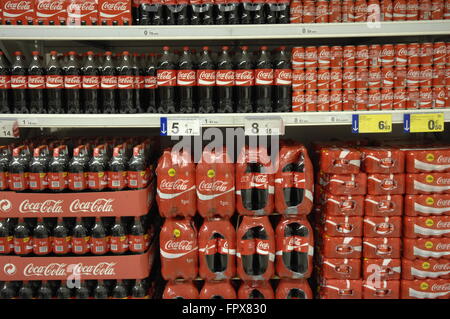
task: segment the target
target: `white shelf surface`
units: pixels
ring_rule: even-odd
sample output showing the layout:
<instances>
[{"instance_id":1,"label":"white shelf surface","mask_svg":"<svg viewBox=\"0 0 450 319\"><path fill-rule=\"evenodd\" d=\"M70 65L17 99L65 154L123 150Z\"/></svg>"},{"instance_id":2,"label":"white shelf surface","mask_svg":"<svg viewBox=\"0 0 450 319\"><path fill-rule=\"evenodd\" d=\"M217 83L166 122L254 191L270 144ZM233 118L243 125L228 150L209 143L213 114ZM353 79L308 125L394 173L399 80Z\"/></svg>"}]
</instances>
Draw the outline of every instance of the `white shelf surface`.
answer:
<instances>
[{"instance_id":1,"label":"white shelf surface","mask_svg":"<svg viewBox=\"0 0 450 319\"><path fill-rule=\"evenodd\" d=\"M197 26L63 26L8 26L4 25L0 26L0 40L190 40L194 39L198 40L245 39L276 39L303 38L328 38L361 37L408 36L433 35L450 35L450 20L435 20L428 21L382 22L378 24L358 23L296 24L254 25L219 25Z\"/></svg>"},{"instance_id":2,"label":"white shelf surface","mask_svg":"<svg viewBox=\"0 0 450 319\"><path fill-rule=\"evenodd\" d=\"M60 114L54 115L40 114L36 115L26 114L0 114L0 120L18 120L19 127L26 128L127 128L137 127L160 128L160 118L164 117L180 119L186 119L199 118L202 127L244 127L245 118L281 118L285 126L318 126L341 125L352 125L352 114L382 114L391 113L393 123L403 123L403 116L407 113L429 113L444 112L445 122L450 122L450 109L432 109L430 110L398 110L347 112L308 112L286 113L243 113L221 114L120 114L91 114L87 115L81 114Z\"/></svg>"}]
</instances>

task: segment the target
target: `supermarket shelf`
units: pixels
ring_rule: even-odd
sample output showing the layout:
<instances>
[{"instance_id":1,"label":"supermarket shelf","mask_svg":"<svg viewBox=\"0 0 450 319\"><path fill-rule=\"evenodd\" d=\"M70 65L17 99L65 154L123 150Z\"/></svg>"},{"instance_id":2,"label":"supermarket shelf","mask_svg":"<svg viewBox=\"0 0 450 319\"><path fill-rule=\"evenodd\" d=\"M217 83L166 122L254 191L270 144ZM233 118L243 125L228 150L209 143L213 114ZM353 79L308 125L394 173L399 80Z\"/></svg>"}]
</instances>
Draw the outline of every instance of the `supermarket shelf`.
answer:
<instances>
[{"instance_id":1,"label":"supermarket shelf","mask_svg":"<svg viewBox=\"0 0 450 319\"><path fill-rule=\"evenodd\" d=\"M244 113L222 114L170 114L166 115L158 114L128 114L124 115L120 114L92 114L88 115L80 114L60 114L54 115L40 114L36 115L24 114L0 114L0 120L18 120L19 127L28 128L121 128L143 127L154 128L160 127L160 117L165 116L178 119L199 118L202 127L244 127L245 118L281 118L285 126L318 126L341 125L352 125L352 114L389 113L393 114L393 123L403 123L403 115L406 113L427 113L444 112L445 121L450 123L450 109L434 109L430 110L406 110L384 111L376 111L370 112L366 111L354 112L314 112L282 113Z\"/></svg>"},{"instance_id":2,"label":"supermarket shelf","mask_svg":"<svg viewBox=\"0 0 450 319\"><path fill-rule=\"evenodd\" d=\"M450 20L435 20L428 21L382 22L378 24L358 23L299 24L253 25L229 25L195 26L35 26L0 26L0 40L190 40L194 39L199 40L246 39L263 39L322 38L372 37L395 36L450 35Z\"/></svg>"}]
</instances>

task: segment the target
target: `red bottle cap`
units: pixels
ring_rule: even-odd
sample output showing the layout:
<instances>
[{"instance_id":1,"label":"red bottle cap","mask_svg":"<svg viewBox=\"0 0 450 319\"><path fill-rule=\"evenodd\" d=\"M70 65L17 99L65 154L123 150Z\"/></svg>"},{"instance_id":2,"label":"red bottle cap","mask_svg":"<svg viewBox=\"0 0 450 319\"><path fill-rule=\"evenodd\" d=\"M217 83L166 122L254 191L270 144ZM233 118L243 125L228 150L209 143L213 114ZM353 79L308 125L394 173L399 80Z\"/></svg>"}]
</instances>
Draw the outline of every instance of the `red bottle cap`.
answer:
<instances>
[{"instance_id":1,"label":"red bottle cap","mask_svg":"<svg viewBox=\"0 0 450 319\"><path fill-rule=\"evenodd\" d=\"M184 46L183 49L184 51L188 51L189 49L189 47L188 46Z\"/></svg>"},{"instance_id":2,"label":"red bottle cap","mask_svg":"<svg viewBox=\"0 0 450 319\"><path fill-rule=\"evenodd\" d=\"M93 55L95 54L91 51L89 51L85 54L89 55Z\"/></svg>"},{"instance_id":3,"label":"red bottle cap","mask_svg":"<svg viewBox=\"0 0 450 319\"><path fill-rule=\"evenodd\" d=\"M54 50L49 53L52 55L57 55L58 54L57 51Z\"/></svg>"},{"instance_id":4,"label":"red bottle cap","mask_svg":"<svg viewBox=\"0 0 450 319\"><path fill-rule=\"evenodd\" d=\"M224 51L228 51L229 49L229 47L227 46L222 46L222 50Z\"/></svg>"},{"instance_id":5,"label":"red bottle cap","mask_svg":"<svg viewBox=\"0 0 450 319\"><path fill-rule=\"evenodd\" d=\"M170 47L169 49L169 46L164 46L163 49L163 51L169 51Z\"/></svg>"},{"instance_id":6,"label":"red bottle cap","mask_svg":"<svg viewBox=\"0 0 450 319\"><path fill-rule=\"evenodd\" d=\"M21 51L15 51L14 54L15 56L19 56L23 54L22 53Z\"/></svg>"},{"instance_id":7,"label":"red bottle cap","mask_svg":"<svg viewBox=\"0 0 450 319\"><path fill-rule=\"evenodd\" d=\"M129 52L128 51L124 51L123 50L122 55L127 56L129 55Z\"/></svg>"},{"instance_id":8,"label":"red bottle cap","mask_svg":"<svg viewBox=\"0 0 450 319\"><path fill-rule=\"evenodd\" d=\"M262 46L261 45L260 50L265 51L269 48L266 46Z\"/></svg>"},{"instance_id":9,"label":"red bottle cap","mask_svg":"<svg viewBox=\"0 0 450 319\"><path fill-rule=\"evenodd\" d=\"M106 56L111 56L112 54L112 52L111 51L107 51L103 54Z\"/></svg>"},{"instance_id":10,"label":"red bottle cap","mask_svg":"<svg viewBox=\"0 0 450 319\"><path fill-rule=\"evenodd\" d=\"M240 48L244 51L247 51L248 50L248 46L243 46Z\"/></svg>"},{"instance_id":11,"label":"red bottle cap","mask_svg":"<svg viewBox=\"0 0 450 319\"><path fill-rule=\"evenodd\" d=\"M209 47L207 46L205 46L201 49L204 51L209 51Z\"/></svg>"}]
</instances>

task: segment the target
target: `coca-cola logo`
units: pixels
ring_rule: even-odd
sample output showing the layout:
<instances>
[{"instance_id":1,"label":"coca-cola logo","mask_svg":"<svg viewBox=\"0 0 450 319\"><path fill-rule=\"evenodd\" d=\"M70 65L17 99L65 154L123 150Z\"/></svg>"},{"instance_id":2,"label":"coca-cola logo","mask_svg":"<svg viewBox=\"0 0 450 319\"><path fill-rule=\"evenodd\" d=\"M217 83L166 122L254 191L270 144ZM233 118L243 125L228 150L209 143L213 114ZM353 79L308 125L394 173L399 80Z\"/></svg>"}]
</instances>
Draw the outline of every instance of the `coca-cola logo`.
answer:
<instances>
[{"instance_id":1,"label":"coca-cola logo","mask_svg":"<svg viewBox=\"0 0 450 319\"><path fill-rule=\"evenodd\" d=\"M106 11L106 10L113 11L127 11L127 2L110 2L106 1L102 3L101 10Z\"/></svg>"},{"instance_id":2,"label":"coca-cola logo","mask_svg":"<svg viewBox=\"0 0 450 319\"><path fill-rule=\"evenodd\" d=\"M307 50L309 51L305 51L304 56L305 59L309 61L316 61L317 59L317 51Z\"/></svg>"},{"instance_id":3,"label":"coca-cola logo","mask_svg":"<svg viewBox=\"0 0 450 319\"><path fill-rule=\"evenodd\" d=\"M159 187L164 190L174 190L183 191L188 189L189 180L179 179L178 179L174 181L169 181L165 179L161 181Z\"/></svg>"},{"instance_id":4,"label":"coca-cola logo","mask_svg":"<svg viewBox=\"0 0 450 319\"><path fill-rule=\"evenodd\" d=\"M440 207L450 207L450 199L439 199L436 203L437 206Z\"/></svg>"},{"instance_id":5,"label":"coca-cola logo","mask_svg":"<svg viewBox=\"0 0 450 319\"><path fill-rule=\"evenodd\" d=\"M394 77L394 70L392 69L387 69L389 70L385 70L384 75L383 74L384 78L390 79L393 79Z\"/></svg>"},{"instance_id":6,"label":"coca-cola logo","mask_svg":"<svg viewBox=\"0 0 450 319\"><path fill-rule=\"evenodd\" d=\"M212 70L200 70L198 75L199 79L199 81L201 80L210 81L214 81L215 79L215 72Z\"/></svg>"},{"instance_id":7,"label":"coca-cola logo","mask_svg":"<svg viewBox=\"0 0 450 319\"><path fill-rule=\"evenodd\" d=\"M437 160L437 163L442 164L450 164L450 157L445 156L441 155L440 155Z\"/></svg>"},{"instance_id":8,"label":"coca-cola logo","mask_svg":"<svg viewBox=\"0 0 450 319\"><path fill-rule=\"evenodd\" d=\"M116 274L115 268L114 268L117 263L115 262L101 262L96 265L86 265L82 263L76 264L73 268L73 274L79 275L104 276L112 276Z\"/></svg>"},{"instance_id":9,"label":"coca-cola logo","mask_svg":"<svg viewBox=\"0 0 450 319\"><path fill-rule=\"evenodd\" d=\"M71 1L68 7L68 11L73 12L79 12L77 11L86 12L90 12L94 13L97 12L97 3L94 1L84 1L78 2Z\"/></svg>"},{"instance_id":10,"label":"coca-cola logo","mask_svg":"<svg viewBox=\"0 0 450 319\"><path fill-rule=\"evenodd\" d=\"M319 81L329 81L330 79L330 73L328 72L320 72L317 77Z\"/></svg>"},{"instance_id":11,"label":"coca-cola logo","mask_svg":"<svg viewBox=\"0 0 450 319\"><path fill-rule=\"evenodd\" d=\"M433 71L430 67L429 69L424 69L420 70L420 74L423 80L424 79L431 79L432 77Z\"/></svg>"},{"instance_id":12,"label":"coca-cola logo","mask_svg":"<svg viewBox=\"0 0 450 319\"><path fill-rule=\"evenodd\" d=\"M254 77L253 71L251 70L239 70L239 72L236 72L235 76L236 78L236 80L243 81L252 81Z\"/></svg>"},{"instance_id":13,"label":"coca-cola logo","mask_svg":"<svg viewBox=\"0 0 450 319\"><path fill-rule=\"evenodd\" d=\"M173 240L168 240L165 244L164 246L166 251L171 251L169 250L176 251L189 251L193 250L194 241L184 240L177 241Z\"/></svg>"},{"instance_id":14,"label":"coca-cola logo","mask_svg":"<svg viewBox=\"0 0 450 319\"><path fill-rule=\"evenodd\" d=\"M309 71L305 73L305 80L309 82L310 81L315 81L317 78L317 74L314 69L314 71Z\"/></svg>"},{"instance_id":15,"label":"coca-cola logo","mask_svg":"<svg viewBox=\"0 0 450 319\"><path fill-rule=\"evenodd\" d=\"M342 76L344 80L351 80L355 79L355 72L353 71L345 71L344 73L343 71L343 76Z\"/></svg>"},{"instance_id":16,"label":"coca-cola logo","mask_svg":"<svg viewBox=\"0 0 450 319\"><path fill-rule=\"evenodd\" d=\"M408 55L408 49L403 47L399 49L397 53L397 57L400 58L400 57L402 58L406 58Z\"/></svg>"},{"instance_id":17,"label":"coca-cola logo","mask_svg":"<svg viewBox=\"0 0 450 319\"><path fill-rule=\"evenodd\" d=\"M84 76L83 79L83 84L93 85L97 85L99 82L99 77L97 76Z\"/></svg>"},{"instance_id":18,"label":"coca-cola logo","mask_svg":"<svg viewBox=\"0 0 450 319\"><path fill-rule=\"evenodd\" d=\"M268 252L270 248L270 244L268 242L260 241L259 241L257 245L257 250L264 252Z\"/></svg>"},{"instance_id":19,"label":"coca-cola logo","mask_svg":"<svg viewBox=\"0 0 450 319\"><path fill-rule=\"evenodd\" d=\"M401 1L398 1L394 3L394 12L396 12L401 13L406 12L407 5L406 4L406 0L405 2Z\"/></svg>"},{"instance_id":20,"label":"coca-cola logo","mask_svg":"<svg viewBox=\"0 0 450 319\"><path fill-rule=\"evenodd\" d=\"M434 284L431 289L433 291L444 291L446 292L450 291L450 283L446 283L442 284Z\"/></svg>"},{"instance_id":21,"label":"coca-cola logo","mask_svg":"<svg viewBox=\"0 0 450 319\"><path fill-rule=\"evenodd\" d=\"M450 178L439 177L437 180L437 184L440 185L446 185L450 184Z\"/></svg>"},{"instance_id":22,"label":"coca-cola logo","mask_svg":"<svg viewBox=\"0 0 450 319\"><path fill-rule=\"evenodd\" d=\"M234 80L235 76L234 75L234 71L232 70L228 70L226 71L218 71L217 74L217 80L227 81L231 81Z\"/></svg>"},{"instance_id":23,"label":"coca-cola logo","mask_svg":"<svg viewBox=\"0 0 450 319\"><path fill-rule=\"evenodd\" d=\"M9 10L26 11L31 10L31 1L22 1L18 2L14 1L8 1L4 4L4 8L5 10Z\"/></svg>"},{"instance_id":24,"label":"coca-cola logo","mask_svg":"<svg viewBox=\"0 0 450 319\"><path fill-rule=\"evenodd\" d=\"M450 269L450 263L446 263L444 264L435 264L433 267L433 271L449 271Z\"/></svg>"},{"instance_id":25,"label":"coca-cola logo","mask_svg":"<svg viewBox=\"0 0 450 319\"><path fill-rule=\"evenodd\" d=\"M419 79L420 77L420 70L414 69L409 69L407 72L407 77L410 79Z\"/></svg>"},{"instance_id":26,"label":"coca-cola logo","mask_svg":"<svg viewBox=\"0 0 450 319\"><path fill-rule=\"evenodd\" d=\"M24 76L11 76L11 82L12 84L21 85L26 85L27 83L27 78Z\"/></svg>"},{"instance_id":27,"label":"coca-cola logo","mask_svg":"<svg viewBox=\"0 0 450 319\"><path fill-rule=\"evenodd\" d=\"M438 46L434 48L434 55L438 55L445 56L447 51L447 50L446 46Z\"/></svg>"},{"instance_id":28,"label":"coca-cola logo","mask_svg":"<svg viewBox=\"0 0 450 319\"><path fill-rule=\"evenodd\" d=\"M444 222L446 221L439 220L436 225L437 228L448 229L450 228L450 221L448 222Z\"/></svg>"},{"instance_id":29,"label":"coca-cola logo","mask_svg":"<svg viewBox=\"0 0 450 319\"><path fill-rule=\"evenodd\" d=\"M381 96L380 92L374 92L368 95L369 99L369 103L377 103L381 100ZM386 180L384 183L384 185L392 185L392 181Z\"/></svg>"},{"instance_id":30,"label":"coca-cola logo","mask_svg":"<svg viewBox=\"0 0 450 319\"><path fill-rule=\"evenodd\" d=\"M64 263L51 263L47 265L35 265L32 263L26 265L23 272L26 277L59 277L66 276L72 271L75 275L106 276L111 276L116 274L114 267L117 264L114 262L101 262L95 265L86 265L81 263L74 265L68 265Z\"/></svg>"},{"instance_id":31,"label":"coca-cola logo","mask_svg":"<svg viewBox=\"0 0 450 319\"><path fill-rule=\"evenodd\" d=\"M337 81L341 79L342 75L341 71L331 71L330 74L330 80L335 81Z\"/></svg>"},{"instance_id":32,"label":"coca-cola logo","mask_svg":"<svg viewBox=\"0 0 450 319\"><path fill-rule=\"evenodd\" d=\"M64 1L59 1L49 0L41 1L43 0L39 1L37 6L37 10L42 11L62 11L64 8Z\"/></svg>"},{"instance_id":33,"label":"coca-cola logo","mask_svg":"<svg viewBox=\"0 0 450 319\"><path fill-rule=\"evenodd\" d=\"M67 264L63 263L51 263L47 265L41 266L36 266L32 263L26 265L24 269L23 273L26 277L39 276L47 276L51 277L58 276L66 276L67 274Z\"/></svg>"},{"instance_id":34,"label":"coca-cola logo","mask_svg":"<svg viewBox=\"0 0 450 319\"><path fill-rule=\"evenodd\" d=\"M445 243L438 243L436 246L436 250L441 251L449 251L450 249L450 242L449 244Z\"/></svg>"},{"instance_id":35,"label":"coca-cola logo","mask_svg":"<svg viewBox=\"0 0 450 319\"><path fill-rule=\"evenodd\" d=\"M356 57L359 59L365 59L369 57L369 50L367 49L360 49L356 51Z\"/></svg>"},{"instance_id":36,"label":"coca-cola logo","mask_svg":"<svg viewBox=\"0 0 450 319\"><path fill-rule=\"evenodd\" d=\"M329 14L328 13L328 4L317 4L316 7L316 16L318 17Z\"/></svg>"},{"instance_id":37,"label":"coca-cola logo","mask_svg":"<svg viewBox=\"0 0 450 319\"><path fill-rule=\"evenodd\" d=\"M65 83L69 85L77 85L81 83L81 77L79 76L66 76L65 79Z\"/></svg>"},{"instance_id":38,"label":"coca-cola logo","mask_svg":"<svg viewBox=\"0 0 450 319\"><path fill-rule=\"evenodd\" d=\"M432 100L432 96L433 94L431 88L429 91L425 90L421 90L420 93L420 97L422 101L428 101Z\"/></svg>"},{"instance_id":39,"label":"coca-cola logo","mask_svg":"<svg viewBox=\"0 0 450 319\"><path fill-rule=\"evenodd\" d=\"M179 71L177 76L179 80L188 81L194 81L196 77L195 76L195 71L191 70L181 70Z\"/></svg>"},{"instance_id":40,"label":"coca-cola logo","mask_svg":"<svg viewBox=\"0 0 450 319\"><path fill-rule=\"evenodd\" d=\"M99 199L95 199L97 200L91 202L89 201L84 202L78 199L75 200L70 204L69 209L70 212L93 212L100 213L113 212L114 210L112 204L114 200L115 199L107 199L101 198Z\"/></svg>"},{"instance_id":41,"label":"coca-cola logo","mask_svg":"<svg viewBox=\"0 0 450 319\"><path fill-rule=\"evenodd\" d=\"M303 61L305 57L305 52L303 51L299 51L297 50L293 52L292 56L292 60L295 61Z\"/></svg>"},{"instance_id":42,"label":"coca-cola logo","mask_svg":"<svg viewBox=\"0 0 450 319\"><path fill-rule=\"evenodd\" d=\"M22 202L19 206L19 212L22 213L63 213L63 207L62 209L63 200L46 200L42 202L31 202L31 201L27 199Z\"/></svg>"},{"instance_id":43,"label":"coca-cola logo","mask_svg":"<svg viewBox=\"0 0 450 319\"><path fill-rule=\"evenodd\" d=\"M218 192L222 193L227 191L229 187L229 183L225 181L223 181L217 180L219 181L209 182L201 181L198 187L200 191L217 192Z\"/></svg>"},{"instance_id":44,"label":"coca-cola logo","mask_svg":"<svg viewBox=\"0 0 450 319\"><path fill-rule=\"evenodd\" d=\"M328 92L324 93L319 93L317 96L317 102L320 103L328 103L329 101L329 96Z\"/></svg>"},{"instance_id":45,"label":"coca-cola logo","mask_svg":"<svg viewBox=\"0 0 450 319\"><path fill-rule=\"evenodd\" d=\"M304 102L305 98L303 94L296 94L298 95L293 95L292 100L293 103L300 103Z\"/></svg>"},{"instance_id":46,"label":"coca-cola logo","mask_svg":"<svg viewBox=\"0 0 450 319\"><path fill-rule=\"evenodd\" d=\"M381 53L381 57L388 58L393 58L395 54L395 52L394 48L385 48L383 49L382 49Z\"/></svg>"}]
</instances>

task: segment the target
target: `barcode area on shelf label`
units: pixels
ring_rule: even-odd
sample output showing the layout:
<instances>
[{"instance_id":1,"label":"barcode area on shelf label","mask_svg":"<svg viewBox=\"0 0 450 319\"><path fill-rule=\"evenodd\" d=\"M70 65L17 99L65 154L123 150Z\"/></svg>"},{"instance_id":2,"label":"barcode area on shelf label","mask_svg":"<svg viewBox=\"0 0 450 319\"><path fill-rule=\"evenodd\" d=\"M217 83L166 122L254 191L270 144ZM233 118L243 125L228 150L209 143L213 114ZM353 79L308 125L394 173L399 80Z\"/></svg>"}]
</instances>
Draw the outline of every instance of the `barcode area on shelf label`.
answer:
<instances>
[{"instance_id":1,"label":"barcode area on shelf label","mask_svg":"<svg viewBox=\"0 0 450 319\"><path fill-rule=\"evenodd\" d=\"M270 135L284 135L284 124L282 119L278 117L276 118L256 118L249 117L244 120L245 135L249 136Z\"/></svg>"}]
</instances>

